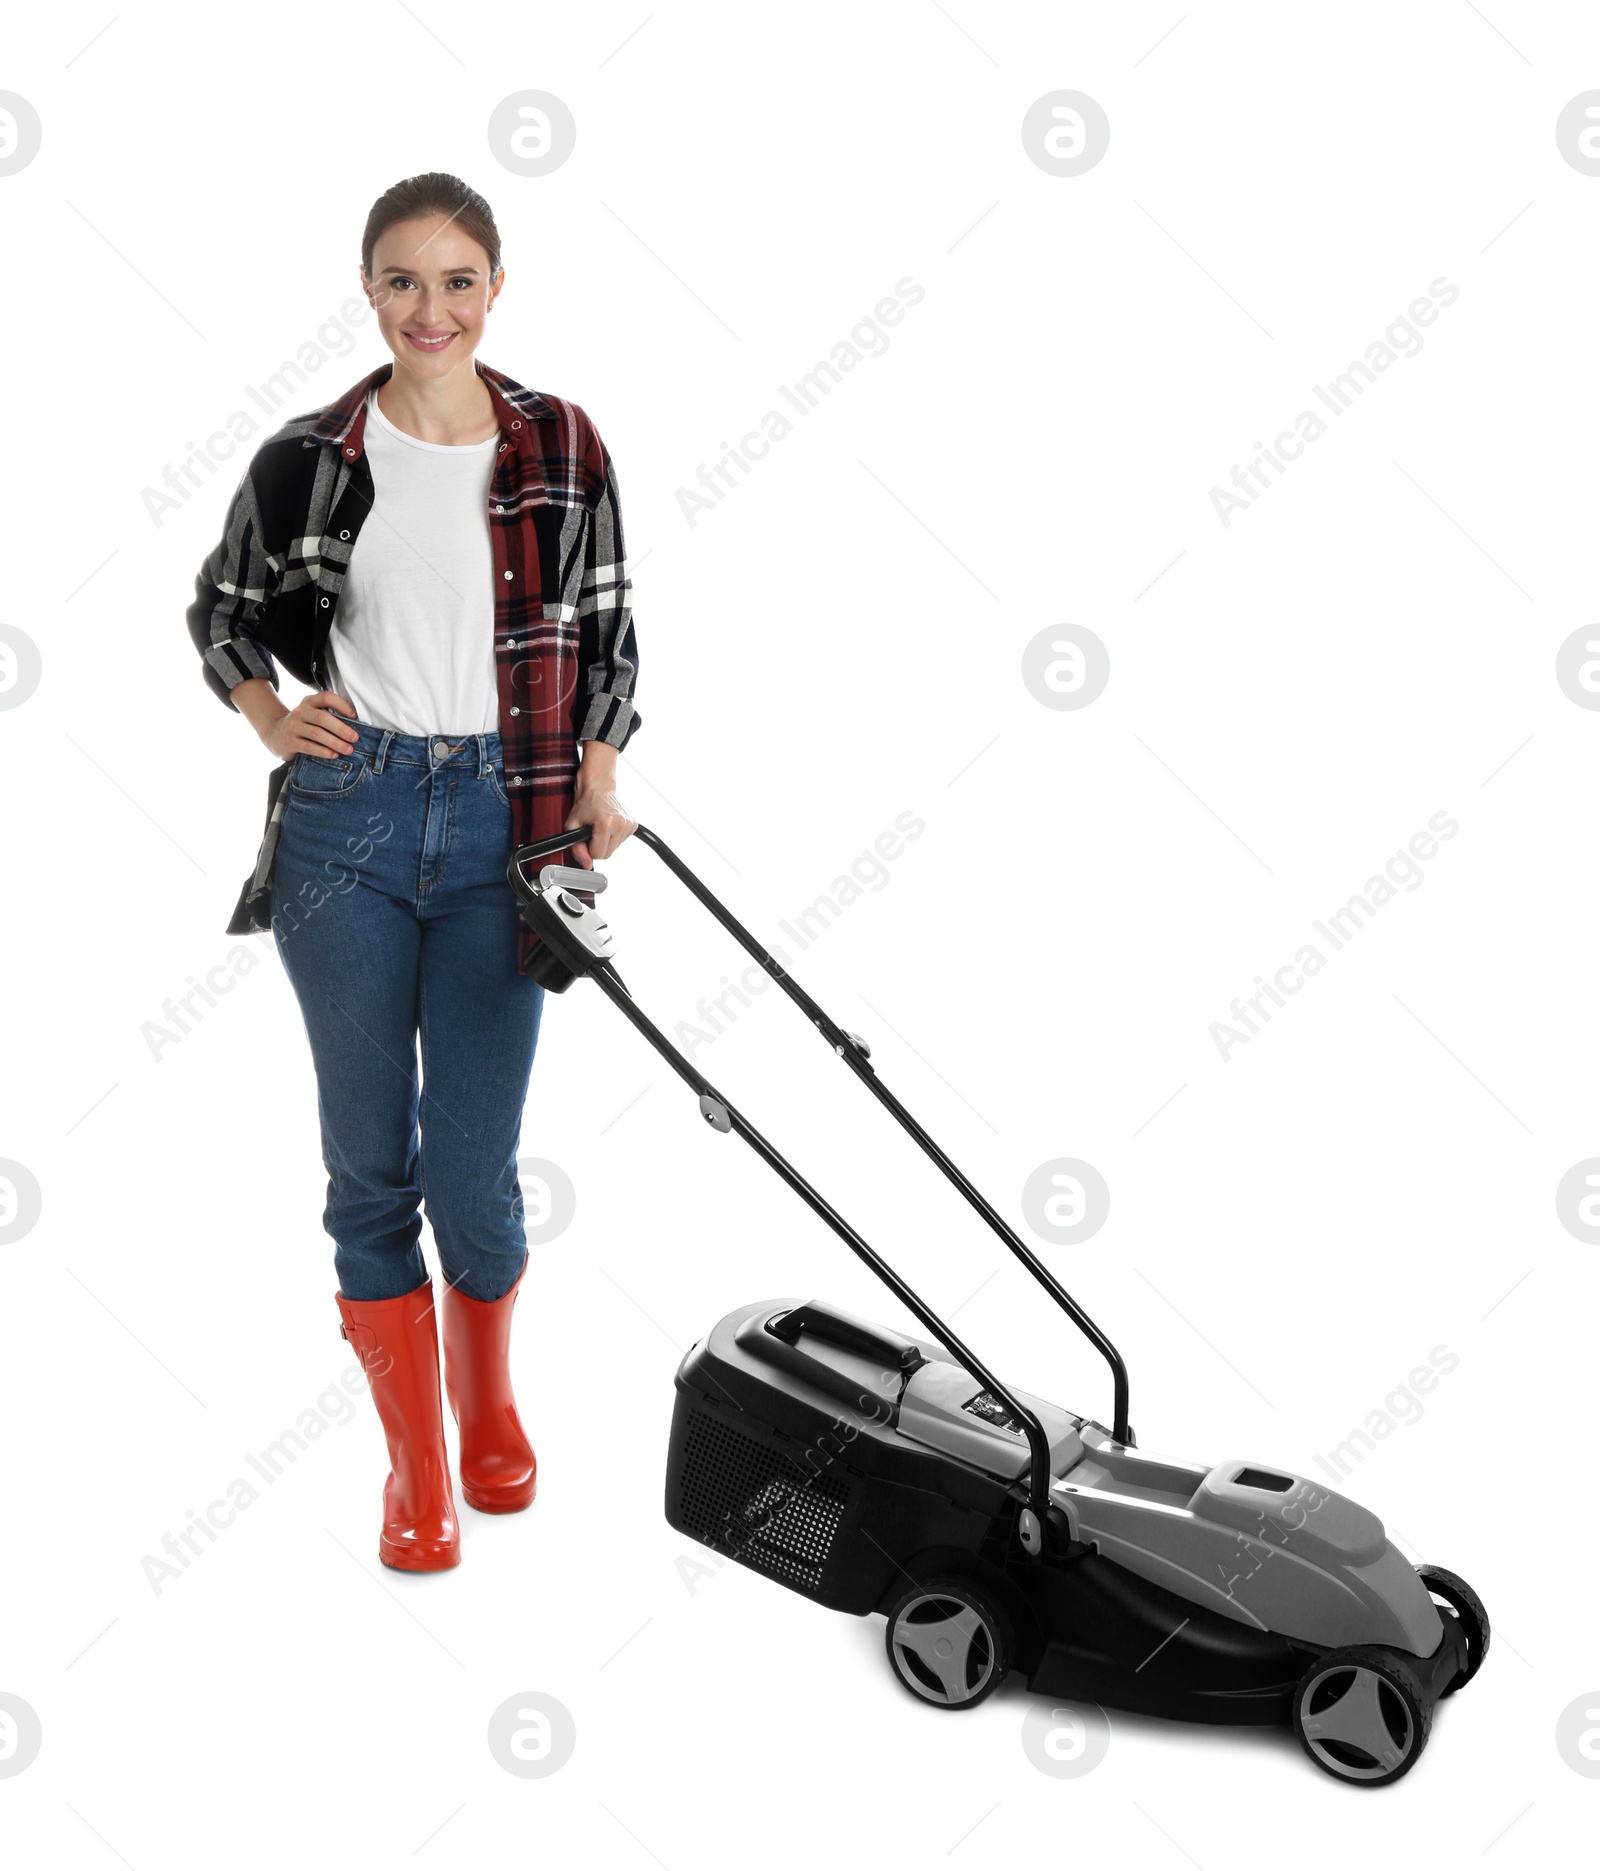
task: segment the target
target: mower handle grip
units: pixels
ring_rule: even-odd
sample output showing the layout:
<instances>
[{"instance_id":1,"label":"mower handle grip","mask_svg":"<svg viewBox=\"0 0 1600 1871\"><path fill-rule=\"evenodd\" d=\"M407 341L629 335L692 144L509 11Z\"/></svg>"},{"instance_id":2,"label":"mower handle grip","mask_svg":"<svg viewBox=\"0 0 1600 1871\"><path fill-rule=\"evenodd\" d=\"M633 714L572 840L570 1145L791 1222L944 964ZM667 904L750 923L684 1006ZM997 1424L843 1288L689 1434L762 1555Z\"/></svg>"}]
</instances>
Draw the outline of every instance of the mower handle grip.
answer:
<instances>
[{"instance_id":1,"label":"mower handle grip","mask_svg":"<svg viewBox=\"0 0 1600 1871\"><path fill-rule=\"evenodd\" d=\"M507 867L508 879L514 879L518 889L529 892L533 889L524 869L525 864L568 850L573 844L586 841L593 835L593 824L567 828L561 832L515 848ZM598 890L605 888L605 879L597 875L593 883L586 882L568 887ZM587 878L587 873L575 867L573 874Z\"/></svg>"},{"instance_id":2,"label":"mower handle grip","mask_svg":"<svg viewBox=\"0 0 1600 1871\"><path fill-rule=\"evenodd\" d=\"M576 843L585 842L594 834L591 824L578 827L570 827L557 834L517 847L513 855L513 862L519 866L536 858L554 854L568 849Z\"/></svg>"}]
</instances>

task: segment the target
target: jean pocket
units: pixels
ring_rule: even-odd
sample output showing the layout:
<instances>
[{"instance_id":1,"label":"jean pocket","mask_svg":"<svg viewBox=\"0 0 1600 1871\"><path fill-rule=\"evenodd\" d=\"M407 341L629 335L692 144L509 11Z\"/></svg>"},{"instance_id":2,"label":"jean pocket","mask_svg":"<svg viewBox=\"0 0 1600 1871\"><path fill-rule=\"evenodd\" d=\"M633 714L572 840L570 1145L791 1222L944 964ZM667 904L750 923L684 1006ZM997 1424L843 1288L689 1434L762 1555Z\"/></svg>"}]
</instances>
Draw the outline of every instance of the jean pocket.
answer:
<instances>
[{"instance_id":1,"label":"jean pocket","mask_svg":"<svg viewBox=\"0 0 1600 1871\"><path fill-rule=\"evenodd\" d=\"M487 771L489 783L498 802L509 810L510 802L505 786L503 774L498 764L491 763Z\"/></svg>"},{"instance_id":2,"label":"jean pocket","mask_svg":"<svg viewBox=\"0 0 1600 1871\"><path fill-rule=\"evenodd\" d=\"M370 761L362 754L331 757L301 752L294 759L288 779L289 788L296 797L304 799L344 798L354 793L364 784L372 770Z\"/></svg>"}]
</instances>

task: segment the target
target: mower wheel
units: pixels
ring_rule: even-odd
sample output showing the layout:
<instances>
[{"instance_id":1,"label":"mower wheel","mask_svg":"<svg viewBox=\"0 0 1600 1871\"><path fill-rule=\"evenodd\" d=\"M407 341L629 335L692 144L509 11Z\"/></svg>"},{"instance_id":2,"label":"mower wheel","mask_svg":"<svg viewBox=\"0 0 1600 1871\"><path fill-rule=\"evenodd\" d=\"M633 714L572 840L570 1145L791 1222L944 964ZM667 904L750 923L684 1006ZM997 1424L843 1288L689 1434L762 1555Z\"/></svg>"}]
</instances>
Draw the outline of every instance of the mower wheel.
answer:
<instances>
[{"instance_id":1,"label":"mower wheel","mask_svg":"<svg viewBox=\"0 0 1600 1871\"><path fill-rule=\"evenodd\" d=\"M1475 1676L1486 1657L1490 1641L1490 1623L1485 1607L1473 1590L1461 1577L1441 1567L1423 1566L1416 1569L1432 1597L1443 1600L1461 1623L1467 1644L1468 1664L1441 1694L1451 1695Z\"/></svg>"},{"instance_id":2,"label":"mower wheel","mask_svg":"<svg viewBox=\"0 0 1600 1871\"><path fill-rule=\"evenodd\" d=\"M1292 1724L1304 1750L1318 1767L1338 1779L1368 1787L1388 1784L1405 1774L1424 1750L1431 1724L1432 1705L1414 1676L1397 1654L1376 1646L1356 1646L1329 1651L1307 1669L1294 1693Z\"/></svg>"},{"instance_id":3,"label":"mower wheel","mask_svg":"<svg viewBox=\"0 0 1600 1871\"><path fill-rule=\"evenodd\" d=\"M891 1666L900 1682L921 1701L947 1710L975 1707L999 1685L1010 1669L1013 1646L1011 1626L1005 1611L985 1589L964 1578L940 1577L909 1588L889 1608L886 1631L886 1648Z\"/></svg>"}]
</instances>

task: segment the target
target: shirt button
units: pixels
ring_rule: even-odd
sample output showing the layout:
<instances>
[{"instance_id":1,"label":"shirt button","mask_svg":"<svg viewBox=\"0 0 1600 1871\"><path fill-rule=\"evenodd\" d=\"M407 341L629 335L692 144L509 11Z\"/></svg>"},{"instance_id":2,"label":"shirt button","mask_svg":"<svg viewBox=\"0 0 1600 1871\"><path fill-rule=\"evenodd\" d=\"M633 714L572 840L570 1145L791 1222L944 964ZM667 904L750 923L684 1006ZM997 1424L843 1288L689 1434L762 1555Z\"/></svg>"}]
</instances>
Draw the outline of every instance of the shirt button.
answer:
<instances>
[{"instance_id":1,"label":"shirt button","mask_svg":"<svg viewBox=\"0 0 1600 1871\"><path fill-rule=\"evenodd\" d=\"M520 420L513 420L510 427L514 430L519 430L522 425Z\"/></svg>"},{"instance_id":2,"label":"shirt button","mask_svg":"<svg viewBox=\"0 0 1600 1871\"><path fill-rule=\"evenodd\" d=\"M504 572L504 579L508 581L512 579L514 574L509 569Z\"/></svg>"},{"instance_id":3,"label":"shirt button","mask_svg":"<svg viewBox=\"0 0 1600 1871\"><path fill-rule=\"evenodd\" d=\"M321 608L328 608L330 601L327 597L323 597L320 601Z\"/></svg>"},{"instance_id":4,"label":"shirt button","mask_svg":"<svg viewBox=\"0 0 1600 1871\"><path fill-rule=\"evenodd\" d=\"M493 509L496 514L503 514L505 511L504 505L496 504Z\"/></svg>"},{"instance_id":5,"label":"shirt button","mask_svg":"<svg viewBox=\"0 0 1600 1871\"><path fill-rule=\"evenodd\" d=\"M346 458L354 458L356 454L356 450L352 447L345 450Z\"/></svg>"},{"instance_id":6,"label":"shirt button","mask_svg":"<svg viewBox=\"0 0 1600 1871\"><path fill-rule=\"evenodd\" d=\"M520 714L520 708L517 706L512 706L509 711L511 716L516 716Z\"/></svg>"},{"instance_id":7,"label":"shirt button","mask_svg":"<svg viewBox=\"0 0 1600 1871\"><path fill-rule=\"evenodd\" d=\"M341 540L348 540L350 537L350 533L348 529L342 529L339 536Z\"/></svg>"}]
</instances>

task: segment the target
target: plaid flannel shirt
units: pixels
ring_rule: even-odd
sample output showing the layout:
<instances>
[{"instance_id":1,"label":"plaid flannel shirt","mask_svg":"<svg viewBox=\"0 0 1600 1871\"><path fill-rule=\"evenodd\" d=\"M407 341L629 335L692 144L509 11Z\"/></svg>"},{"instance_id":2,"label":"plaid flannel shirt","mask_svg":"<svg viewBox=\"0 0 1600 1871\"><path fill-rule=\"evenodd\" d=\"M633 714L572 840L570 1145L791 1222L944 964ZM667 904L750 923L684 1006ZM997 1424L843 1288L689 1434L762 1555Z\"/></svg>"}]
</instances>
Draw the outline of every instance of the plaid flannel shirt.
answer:
<instances>
[{"instance_id":1,"label":"plaid flannel shirt","mask_svg":"<svg viewBox=\"0 0 1600 1871\"><path fill-rule=\"evenodd\" d=\"M618 491L613 463L594 425L578 405L528 388L478 362L474 366L489 389L502 432L488 495L495 598L494 639L504 777L512 805L512 836L519 845L561 832L572 806L579 742L597 738L622 749L641 723L633 699L638 663ZM231 500L220 541L200 569L186 619L208 685L230 708L235 684L258 676L279 684L278 662L313 690L328 687L325 648L354 547L374 497L364 440L367 392L392 375L391 363L381 366L326 407L292 419L260 446ZM270 929L269 891L290 762L269 774L267 818L254 869L245 883L226 932L247 933ZM525 973L539 940L523 923L515 963Z\"/></svg>"}]
</instances>

